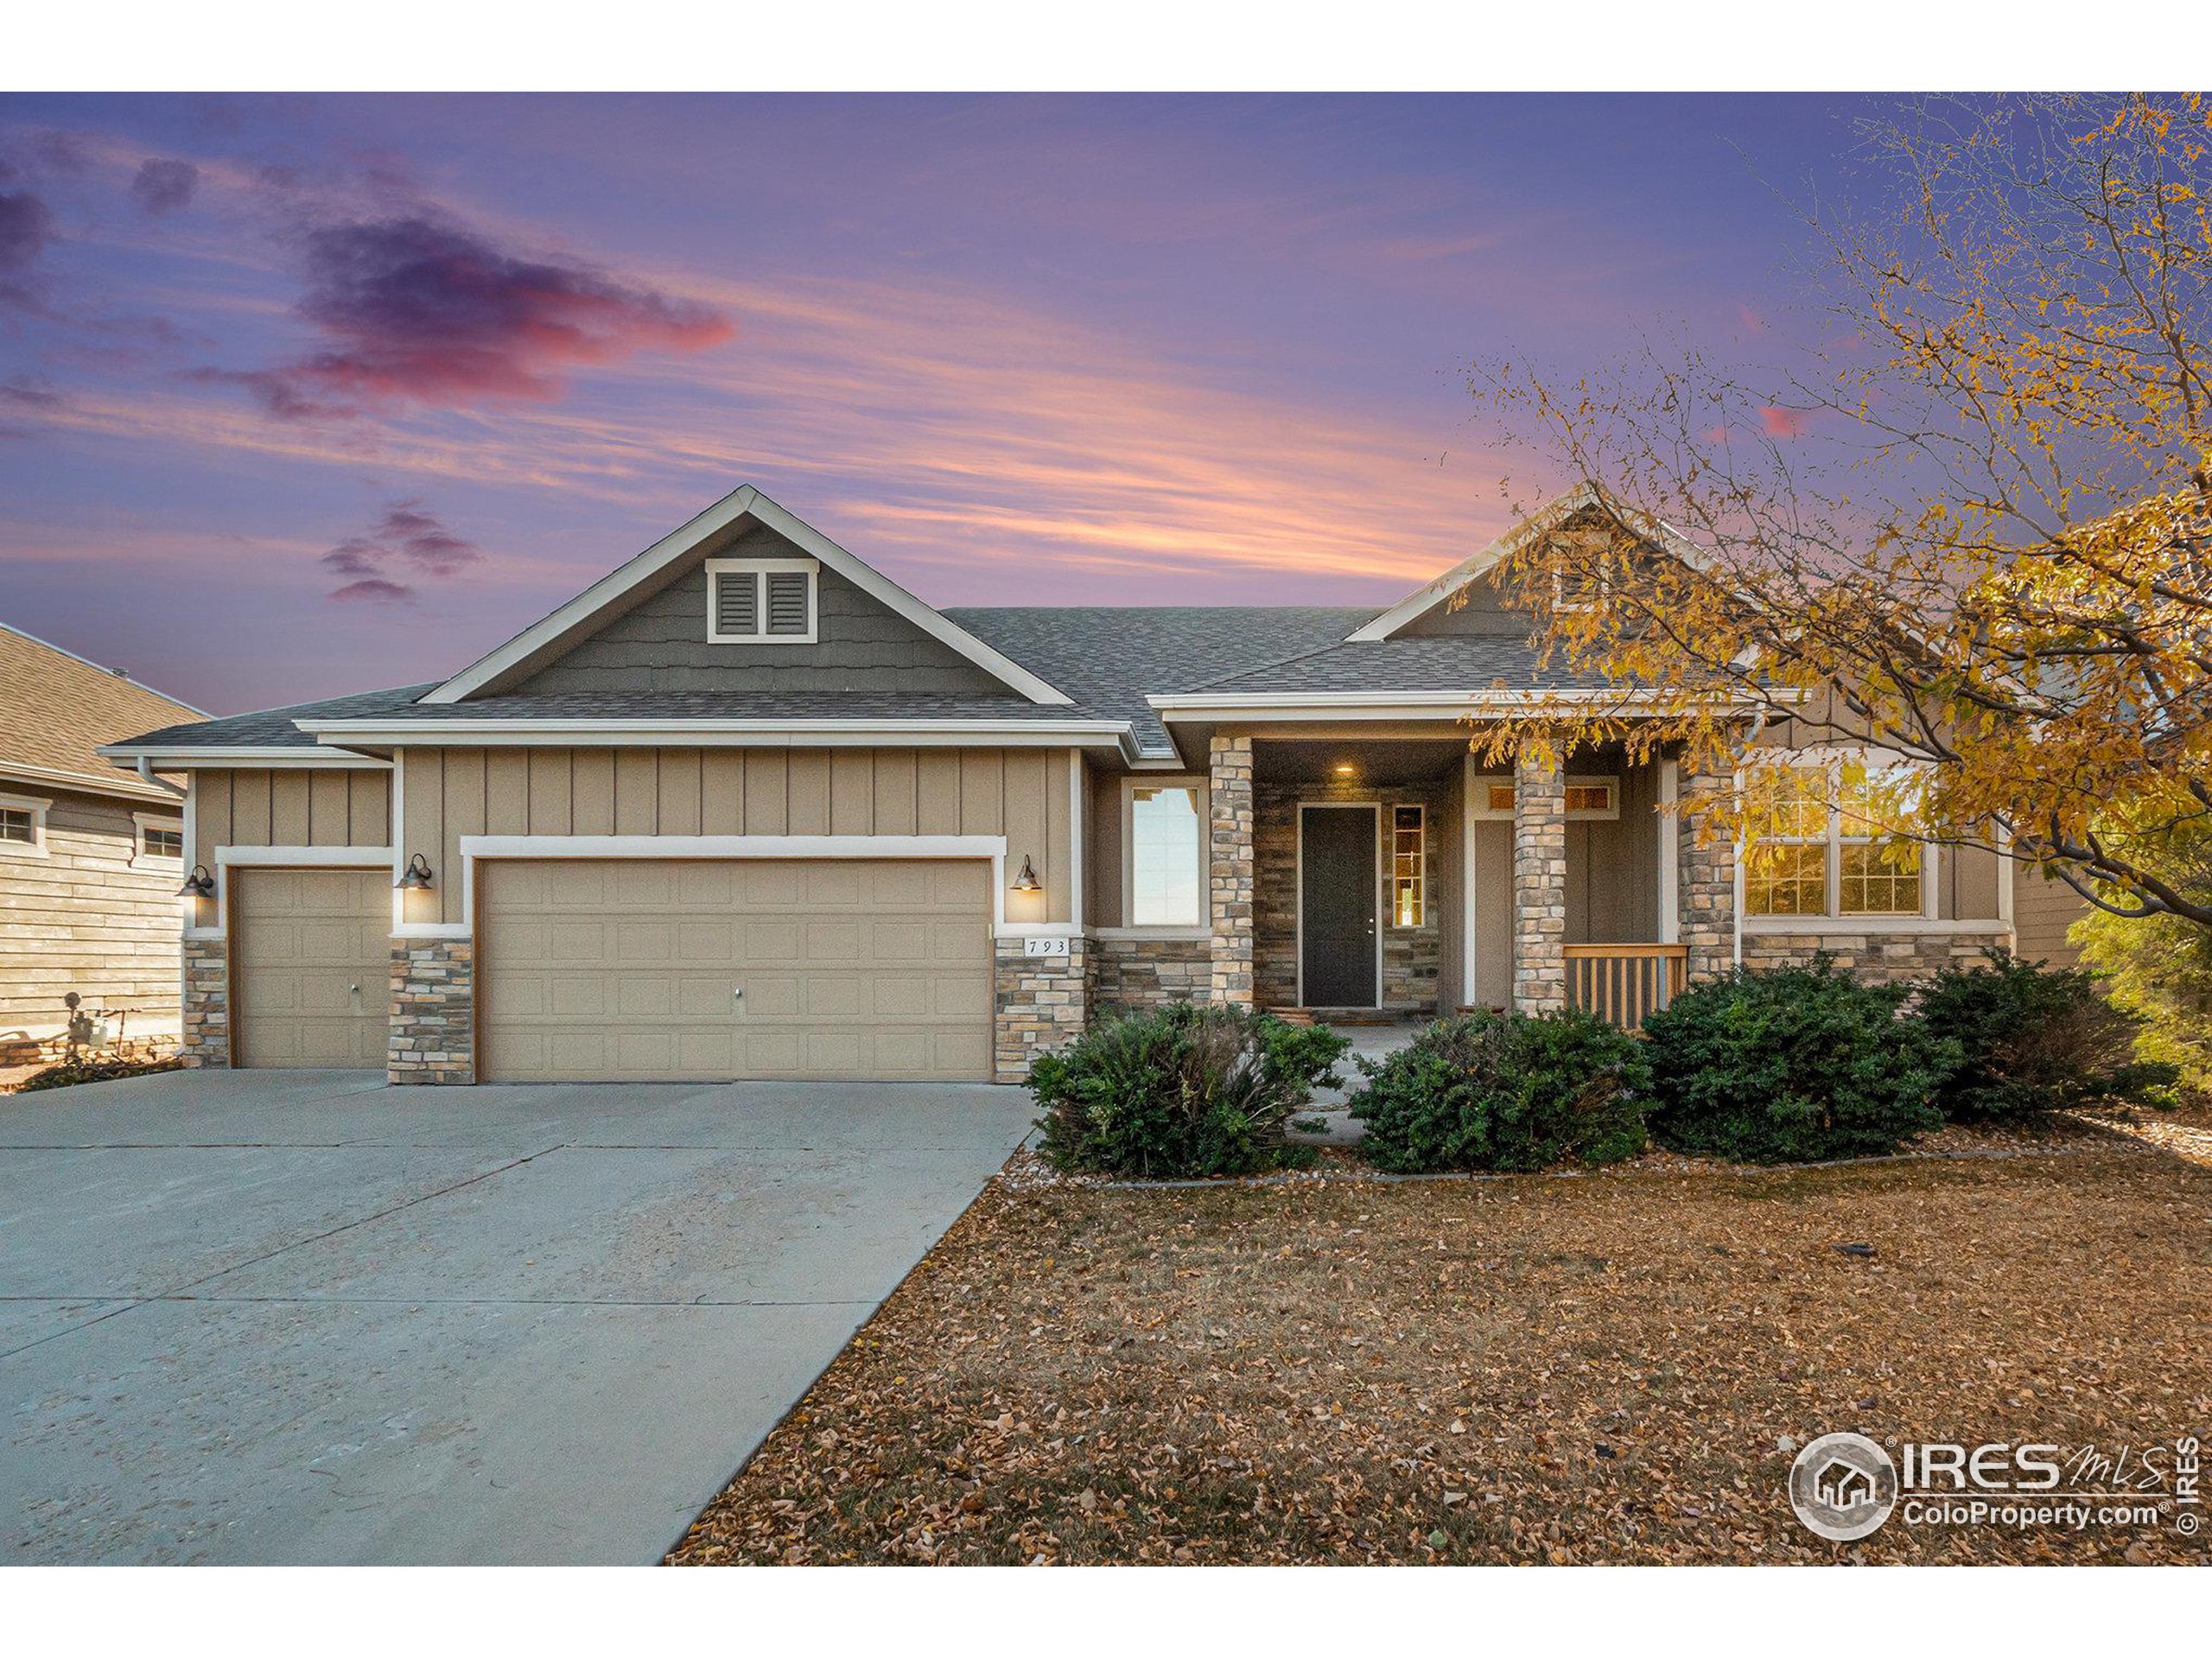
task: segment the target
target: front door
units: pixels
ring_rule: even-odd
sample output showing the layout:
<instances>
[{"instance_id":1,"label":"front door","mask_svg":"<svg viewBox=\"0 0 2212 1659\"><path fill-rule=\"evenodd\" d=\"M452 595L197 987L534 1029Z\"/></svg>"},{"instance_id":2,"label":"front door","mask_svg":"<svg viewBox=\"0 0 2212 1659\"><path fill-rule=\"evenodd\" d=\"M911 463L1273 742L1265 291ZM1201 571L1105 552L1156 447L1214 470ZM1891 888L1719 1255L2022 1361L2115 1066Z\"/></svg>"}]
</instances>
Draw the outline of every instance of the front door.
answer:
<instances>
[{"instance_id":1,"label":"front door","mask_svg":"<svg viewBox=\"0 0 2212 1659\"><path fill-rule=\"evenodd\" d=\"M1305 1006L1326 1008L1379 1007L1377 976L1377 830L1374 806L1319 805L1300 808L1301 1001Z\"/></svg>"}]
</instances>

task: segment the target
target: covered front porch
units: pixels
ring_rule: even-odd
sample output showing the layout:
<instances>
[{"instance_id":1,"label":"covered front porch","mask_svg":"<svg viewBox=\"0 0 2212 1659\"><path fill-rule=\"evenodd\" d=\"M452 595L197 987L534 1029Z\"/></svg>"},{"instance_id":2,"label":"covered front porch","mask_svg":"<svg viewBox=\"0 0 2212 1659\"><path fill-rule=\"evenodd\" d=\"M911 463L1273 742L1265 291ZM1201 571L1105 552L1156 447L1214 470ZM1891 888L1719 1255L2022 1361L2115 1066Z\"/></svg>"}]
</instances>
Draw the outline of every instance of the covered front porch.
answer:
<instances>
[{"instance_id":1,"label":"covered front porch","mask_svg":"<svg viewBox=\"0 0 2212 1659\"><path fill-rule=\"evenodd\" d=\"M1694 964L1683 924L1685 882L1697 886L1677 816L1660 810L1681 787L1673 760L1630 765L1619 747L1579 752L1554 769L1525 756L1510 769L1476 761L1463 728L1441 721L1384 734L1355 725L1210 735L1208 889L1213 996L1347 1025L1414 1022L1465 1007L1537 1012L1573 1005L1631 1028L1671 998Z\"/></svg>"}]
</instances>

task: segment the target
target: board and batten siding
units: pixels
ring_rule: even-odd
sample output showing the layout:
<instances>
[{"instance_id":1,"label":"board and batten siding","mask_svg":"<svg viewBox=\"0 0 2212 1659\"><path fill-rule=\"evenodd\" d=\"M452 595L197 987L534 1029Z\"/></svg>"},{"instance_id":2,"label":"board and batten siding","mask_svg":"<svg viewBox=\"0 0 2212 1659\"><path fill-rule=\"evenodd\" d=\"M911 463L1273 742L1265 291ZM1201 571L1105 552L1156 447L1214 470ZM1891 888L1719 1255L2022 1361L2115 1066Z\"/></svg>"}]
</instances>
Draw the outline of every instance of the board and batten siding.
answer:
<instances>
[{"instance_id":1,"label":"board and batten siding","mask_svg":"<svg viewBox=\"0 0 2212 1659\"><path fill-rule=\"evenodd\" d=\"M380 847L389 845L389 772L381 769L288 768L195 771L192 775L194 843L190 861L214 868L217 848L224 846L295 846Z\"/></svg>"},{"instance_id":2,"label":"board and batten siding","mask_svg":"<svg viewBox=\"0 0 2212 1659\"><path fill-rule=\"evenodd\" d=\"M1081 764L1066 751L1038 748L509 748L406 749L399 753L405 823L401 855L423 855L436 872L437 920L462 921L461 838L472 836L1006 836L1009 880L1027 854L1045 888L1041 913L1009 912L1011 920L1071 921L1071 764Z\"/></svg>"},{"instance_id":3,"label":"board and batten siding","mask_svg":"<svg viewBox=\"0 0 2212 1659\"><path fill-rule=\"evenodd\" d=\"M181 806L85 795L45 787L32 791L11 785L9 791L48 800L43 854L0 851L0 1035L48 1033L67 1026L64 995L73 990L96 1007L140 1010L125 1022L125 1035L173 1032L176 1027L180 972L180 866L172 860L133 864L137 842L134 810L152 817L181 819Z\"/></svg>"}]
</instances>

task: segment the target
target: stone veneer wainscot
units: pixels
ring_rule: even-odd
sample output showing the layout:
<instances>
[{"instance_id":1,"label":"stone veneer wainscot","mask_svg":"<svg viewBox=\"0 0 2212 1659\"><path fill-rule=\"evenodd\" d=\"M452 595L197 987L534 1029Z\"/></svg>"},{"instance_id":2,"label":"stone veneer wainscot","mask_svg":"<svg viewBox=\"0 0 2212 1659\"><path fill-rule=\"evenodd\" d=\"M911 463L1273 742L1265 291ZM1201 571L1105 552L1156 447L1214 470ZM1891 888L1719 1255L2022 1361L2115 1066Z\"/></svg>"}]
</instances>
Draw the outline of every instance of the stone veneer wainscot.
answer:
<instances>
[{"instance_id":1,"label":"stone veneer wainscot","mask_svg":"<svg viewBox=\"0 0 2212 1659\"><path fill-rule=\"evenodd\" d=\"M474 946L468 940L398 939L391 946L391 1008L386 1078L392 1084L474 1083L475 1077Z\"/></svg>"},{"instance_id":2,"label":"stone veneer wainscot","mask_svg":"<svg viewBox=\"0 0 2212 1659\"><path fill-rule=\"evenodd\" d=\"M1039 1054L1054 1052L1079 1035L1086 1025L1090 967L1089 941L1071 938L1066 957L1033 957L1027 955L1021 938L1000 938L995 943L994 1077L1000 1083L1020 1083L1027 1078L1032 1061Z\"/></svg>"}]
</instances>

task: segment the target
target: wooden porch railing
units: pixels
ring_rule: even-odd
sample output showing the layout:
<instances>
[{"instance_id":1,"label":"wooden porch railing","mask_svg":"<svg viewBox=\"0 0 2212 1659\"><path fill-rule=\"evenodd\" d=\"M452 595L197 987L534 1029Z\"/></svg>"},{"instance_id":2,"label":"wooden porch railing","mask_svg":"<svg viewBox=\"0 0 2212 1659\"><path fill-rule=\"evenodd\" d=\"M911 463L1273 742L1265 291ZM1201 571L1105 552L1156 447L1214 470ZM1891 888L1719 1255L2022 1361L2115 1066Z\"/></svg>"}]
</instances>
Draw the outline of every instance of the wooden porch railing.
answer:
<instances>
[{"instance_id":1,"label":"wooden porch railing","mask_svg":"<svg viewBox=\"0 0 2212 1659\"><path fill-rule=\"evenodd\" d=\"M1631 1031L1639 1029L1646 1015L1666 1007L1685 984L1688 946L1681 944L1566 944L1565 948L1569 1003Z\"/></svg>"}]
</instances>

